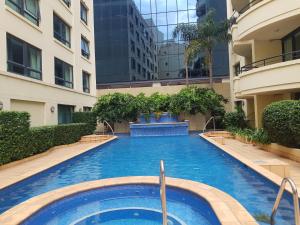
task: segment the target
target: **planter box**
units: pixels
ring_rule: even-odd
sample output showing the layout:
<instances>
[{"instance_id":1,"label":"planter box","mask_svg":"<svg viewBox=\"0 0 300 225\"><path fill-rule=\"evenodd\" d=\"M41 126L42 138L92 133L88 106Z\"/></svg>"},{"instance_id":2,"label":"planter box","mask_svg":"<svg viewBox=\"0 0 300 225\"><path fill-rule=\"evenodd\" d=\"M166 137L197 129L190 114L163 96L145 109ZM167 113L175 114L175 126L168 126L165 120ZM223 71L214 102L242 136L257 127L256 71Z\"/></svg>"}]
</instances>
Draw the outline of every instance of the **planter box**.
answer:
<instances>
[{"instance_id":1,"label":"planter box","mask_svg":"<svg viewBox=\"0 0 300 225\"><path fill-rule=\"evenodd\" d=\"M300 162L300 149L295 148L291 148L287 147L274 143L273 143L269 145L263 145L261 146L263 150L265 150L269 152L271 152L282 157L290 159L295 161Z\"/></svg>"}]
</instances>

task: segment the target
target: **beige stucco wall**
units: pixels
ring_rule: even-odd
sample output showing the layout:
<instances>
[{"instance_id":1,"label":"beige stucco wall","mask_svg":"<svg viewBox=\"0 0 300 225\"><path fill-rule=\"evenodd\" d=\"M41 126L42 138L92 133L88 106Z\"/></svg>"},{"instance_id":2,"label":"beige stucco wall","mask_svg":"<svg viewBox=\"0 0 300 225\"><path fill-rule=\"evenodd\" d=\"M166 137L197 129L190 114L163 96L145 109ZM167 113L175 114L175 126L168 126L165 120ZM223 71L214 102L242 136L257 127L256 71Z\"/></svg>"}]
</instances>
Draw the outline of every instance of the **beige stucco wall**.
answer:
<instances>
[{"instance_id":1,"label":"beige stucco wall","mask_svg":"<svg viewBox=\"0 0 300 225\"><path fill-rule=\"evenodd\" d=\"M40 6L41 18L40 25L36 26L25 18L4 4L5 0L0 2L0 99L4 106L4 110L14 110L14 100L22 100L24 104L18 106L17 109L31 112L32 118L32 125L36 125L57 124L57 104L75 105L75 110L80 110L84 106L92 107L95 101L96 87L94 45L93 10L93 1L89 0L85 0L81 1L77 0L73 1L69 9L62 0L39 1ZM7 72L7 68L6 33L9 33L42 50L42 81L33 79ZM54 56L72 65L73 71L74 89L69 89L61 86L55 85L54 66ZM66 47L53 37L53 14L54 12L60 16L71 28L71 48ZM86 59L81 56L81 35L85 37L90 43L90 59ZM90 81L91 94L83 93L82 78L82 70L91 74ZM88 25L85 25L80 18L80 2L83 2L88 8ZM43 117L32 108L32 102L39 102L44 105L44 112ZM50 112L51 106L55 106L55 112Z\"/></svg>"},{"instance_id":2,"label":"beige stucco wall","mask_svg":"<svg viewBox=\"0 0 300 225\"><path fill-rule=\"evenodd\" d=\"M26 111L30 113L31 115L31 126L39 126L39 125L44 123L44 115L45 111L44 108L45 103L30 101L13 100L12 98L11 103L11 110L16 111Z\"/></svg>"},{"instance_id":3,"label":"beige stucco wall","mask_svg":"<svg viewBox=\"0 0 300 225\"><path fill-rule=\"evenodd\" d=\"M246 114L252 125L258 127L262 127L262 114L265 107L269 104L273 102L287 99L291 99L292 93L300 92L300 76L298 76L300 69L300 60L282 62L280 57L269 61L265 67L262 63L255 64L252 70L242 73L236 77L234 73L234 65L240 62L241 67L248 64L274 56L279 56L282 52L282 48L281 39L299 26L300 14L300 2L291 0L282 1L278 0L263 0L253 5L236 20L236 24L232 28L233 40L229 45L231 93L233 101L238 100L244 100ZM233 14L233 10L246 5L248 1L227 0L227 13L229 19Z\"/></svg>"}]
</instances>

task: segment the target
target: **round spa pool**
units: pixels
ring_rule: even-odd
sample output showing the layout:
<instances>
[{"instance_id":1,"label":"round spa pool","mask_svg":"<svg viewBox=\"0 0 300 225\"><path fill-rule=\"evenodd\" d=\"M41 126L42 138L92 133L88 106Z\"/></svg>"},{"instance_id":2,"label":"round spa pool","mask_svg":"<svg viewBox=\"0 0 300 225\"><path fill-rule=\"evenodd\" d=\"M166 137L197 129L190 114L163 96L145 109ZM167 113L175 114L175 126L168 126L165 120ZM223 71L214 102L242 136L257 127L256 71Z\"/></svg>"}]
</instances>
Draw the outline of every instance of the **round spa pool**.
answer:
<instances>
[{"instance_id":1,"label":"round spa pool","mask_svg":"<svg viewBox=\"0 0 300 225\"><path fill-rule=\"evenodd\" d=\"M145 225L162 225L161 205L158 185L144 184L131 184L127 185L111 186L89 190L72 195L56 201L46 206L21 223L23 225L64 225L68 224L75 225L130 225L134 224ZM220 223L208 202L199 196L188 191L173 187L167 187L167 194L168 225L193 225L197 224L206 225L220 225Z\"/></svg>"}]
</instances>

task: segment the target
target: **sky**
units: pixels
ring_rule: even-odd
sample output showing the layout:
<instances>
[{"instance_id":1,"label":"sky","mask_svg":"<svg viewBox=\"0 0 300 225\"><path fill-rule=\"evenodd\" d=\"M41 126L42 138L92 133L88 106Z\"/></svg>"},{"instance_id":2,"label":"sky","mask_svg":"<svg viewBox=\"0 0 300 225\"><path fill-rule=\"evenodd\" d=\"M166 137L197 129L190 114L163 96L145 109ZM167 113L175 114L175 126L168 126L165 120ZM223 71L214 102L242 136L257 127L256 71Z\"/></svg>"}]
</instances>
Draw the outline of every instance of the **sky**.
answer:
<instances>
[{"instance_id":1,"label":"sky","mask_svg":"<svg viewBox=\"0 0 300 225\"><path fill-rule=\"evenodd\" d=\"M182 23L195 22L197 21L196 10L196 4L197 0L134 0L137 6L144 18L152 18L154 22L160 31L164 33L165 39L172 39L172 31L175 29L176 25Z\"/></svg>"}]
</instances>

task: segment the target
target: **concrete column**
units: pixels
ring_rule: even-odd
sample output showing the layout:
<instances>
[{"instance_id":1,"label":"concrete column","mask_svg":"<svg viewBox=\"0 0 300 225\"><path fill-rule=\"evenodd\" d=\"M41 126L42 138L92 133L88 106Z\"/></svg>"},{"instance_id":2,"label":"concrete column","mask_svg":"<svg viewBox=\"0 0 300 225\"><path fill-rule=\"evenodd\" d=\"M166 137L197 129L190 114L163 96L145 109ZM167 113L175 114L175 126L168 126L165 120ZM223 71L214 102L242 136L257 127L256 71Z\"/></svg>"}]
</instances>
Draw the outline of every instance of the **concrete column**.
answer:
<instances>
[{"instance_id":1,"label":"concrete column","mask_svg":"<svg viewBox=\"0 0 300 225\"><path fill-rule=\"evenodd\" d=\"M245 109L246 116L249 121L250 128L251 127L255 127L255 113L254 98L248 98L250 99L246 99L246 111Z\"/></svg>"},{"instance_id":2,"label":"concrete column","mask_svg":"<svg viewBox=\"0 0 300 225\"><path fill-rule=\"evenodd\" d=\"M254 102L255 120L255 126L256 128L260 128L263 126L262 122L262 118L265 107L273 102L291 99L291 94L289 93L284 93L282 94L264 95L256 95L254 98Z\"/></svg>"}]
</instances>

